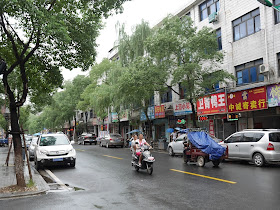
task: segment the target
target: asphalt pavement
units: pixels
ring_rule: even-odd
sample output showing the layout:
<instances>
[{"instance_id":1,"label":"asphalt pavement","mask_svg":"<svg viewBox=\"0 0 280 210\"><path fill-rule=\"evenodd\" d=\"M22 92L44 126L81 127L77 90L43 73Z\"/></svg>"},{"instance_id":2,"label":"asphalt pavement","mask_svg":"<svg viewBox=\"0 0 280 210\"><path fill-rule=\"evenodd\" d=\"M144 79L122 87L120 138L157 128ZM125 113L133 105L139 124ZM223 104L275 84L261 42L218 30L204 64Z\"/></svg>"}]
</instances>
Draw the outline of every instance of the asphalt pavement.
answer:
<instances>
[{"instance_id":1,"label":"asphalt pavement","mask_svg":"<svg viewBox=\"0 0 280 210\"><path fill-rule=\"evenodd\" d=\"M15 173L14 156L13 147L11 150L9 158L8 165L7 167L6 160L8 153L9 149L6 145L6 147L0 147L0 188L6 187L17 184L16 176ZM0 200L14 198L12 199L44 194L49 190L49 187L45 181L35 168L31 166L32 177L36 187L36 190L32 191L21 192L5 193L0 193ZM29 181L29 173L28 168L26 163L25 161L24 166L25 182L28 183Z\"/></svg>"}]
</instances>

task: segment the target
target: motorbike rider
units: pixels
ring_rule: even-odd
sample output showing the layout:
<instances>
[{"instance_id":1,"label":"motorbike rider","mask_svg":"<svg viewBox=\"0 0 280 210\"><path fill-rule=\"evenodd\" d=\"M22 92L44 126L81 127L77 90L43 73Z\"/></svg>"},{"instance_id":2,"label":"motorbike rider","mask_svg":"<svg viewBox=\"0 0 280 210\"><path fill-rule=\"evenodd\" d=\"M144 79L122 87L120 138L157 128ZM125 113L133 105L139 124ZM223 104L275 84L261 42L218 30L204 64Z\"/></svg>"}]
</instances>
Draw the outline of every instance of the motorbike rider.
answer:
<instances>
[{"instance_id":1,"label":"motorbike rider","mask_svg":"<svg viewBox=\"0 0 280 210\"><path fill-rule=\"evenodd\" d=\"M143 137L143 134L139 134L139 139L136 140L136 145L135 143L136 151L136 155L139 156L139 164L138 162L139 167L141 167L142 157L143 155L141 151L141 147L144 145L146 145L150 147L151 147Z\"/></svg>"},{"instance_id":2,"label":"motorbike rider","mask_svg":"<svg viewBox=\"0 0 280 210\"><path fill-rule=\"evenodd\" d=\"M131 142L131 146L130 149L133 154L137 153L136 152L136 148L135 143L138 138L137 134L135 134L132 138Z\"/></svg>"}]
</instances>

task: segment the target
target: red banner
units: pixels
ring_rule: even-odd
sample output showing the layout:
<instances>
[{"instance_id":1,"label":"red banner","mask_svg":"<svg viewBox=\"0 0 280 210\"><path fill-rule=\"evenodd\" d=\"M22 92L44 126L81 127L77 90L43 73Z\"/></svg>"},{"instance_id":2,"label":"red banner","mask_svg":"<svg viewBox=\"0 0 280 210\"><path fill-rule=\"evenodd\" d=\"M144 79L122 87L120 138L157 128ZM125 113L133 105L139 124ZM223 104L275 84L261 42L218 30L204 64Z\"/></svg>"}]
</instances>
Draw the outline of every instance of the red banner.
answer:
<instances>
[{"instance_id":1,"label":"red banner","mask_svg":"<svg viewBox=\"0 0 280 210\"><path fill-rule=\"evenodd\" d=\"M197 115L207 115L221 113L225 113L226 111L226 99L224 91L223 93L211 94L213 95L203 97L198 99L197 102Z\"/></svg>"},{"instance_id":2,"label":"red banner","mask_svg":"<svg viewBox=\"0 0 280 210\"><path fill-rule=\"evenodd\" d=\"M215 120L211 119L209 121L209 134L213 136L215 136L214 125L214 121Z\"/></svg>"},{"instance_id":3,"label":"red banner","mask_svg":"<svg viewBox=\"0 0 280 210\"><path fill-rule=\"evenodd\" d=\"M164 105L159 105L161 106L156 106L154 107L155 111L155 118L165 118L165 112Z\"/></svg>"},{"instance_id":4,"label":"red banner","mask_svg":"<svg viewBox=\"0 0 280 210\"><path fill-rule=\"evenodd\" d=\"M256 110L267 109L267 102L266 87L261 87L257 88L241 91L236 92L227 94L227 98L228 110L229 113L234 112L251 111Z\"/></svg>"}]
</instances>

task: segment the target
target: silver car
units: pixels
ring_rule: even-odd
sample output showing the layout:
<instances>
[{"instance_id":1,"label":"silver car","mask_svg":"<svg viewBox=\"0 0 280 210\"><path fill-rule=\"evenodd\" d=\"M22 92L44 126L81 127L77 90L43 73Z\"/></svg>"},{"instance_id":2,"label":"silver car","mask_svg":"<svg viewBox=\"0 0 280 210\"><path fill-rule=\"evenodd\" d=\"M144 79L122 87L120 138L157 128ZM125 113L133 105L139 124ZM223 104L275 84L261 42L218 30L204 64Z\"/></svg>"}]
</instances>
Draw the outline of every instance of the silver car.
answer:
<instances>
[{"instance_id":1,"label":"silver car","mask_svg":"<svg viewBox=\"0 0 280 210\"><path fill-rule=\"evenodd\" d=\"M108 148L112 146L117 147L117 146L122 147L124 147L124 140L122 136L120 134L110 133L111 134L107 135L100 140L100 146L106 146Z\"/></svg>"},{"instance_id":2,"label":"silver car","mask_svg":"<svg viewBox=\"0 0 280 210\"><path fill-rule=\"evenodd\" d=\"M219 144L228 146L228 159L242 160L251 161L257 166L262 166L266 163L280 162L280 129L247 129L240 132L237 132L231 135Z\"/></svg>"},{"instance_id":3,"label":"silver car","mask_svg":"<svg viewBox=\"0 0 280 210\"><path fill-rule=\"evenodd\" d=\"M39 137L37 136L33 136L29 147L28 146L29 160L33 160L34 158L34 150L37 143Z\"/></svg>"}]
</instances>

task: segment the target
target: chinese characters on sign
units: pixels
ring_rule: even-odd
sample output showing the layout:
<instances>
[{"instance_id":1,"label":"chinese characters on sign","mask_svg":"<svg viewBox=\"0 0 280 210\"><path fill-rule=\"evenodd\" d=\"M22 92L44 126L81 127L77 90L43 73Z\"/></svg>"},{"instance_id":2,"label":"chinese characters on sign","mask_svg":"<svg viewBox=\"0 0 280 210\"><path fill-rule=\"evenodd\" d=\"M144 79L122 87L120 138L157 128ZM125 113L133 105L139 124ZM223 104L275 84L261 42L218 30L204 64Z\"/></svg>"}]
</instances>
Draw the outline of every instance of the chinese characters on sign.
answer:
<instances>
[{"instance_id":1,"label":"chinese characters on sign","mask_svg":"<svg viewBox=\"0 0 280 210\"><path fill-rule=\"evenodd\" d=\"M214 127L214 121L215 120L211 119L209 121L209 134L213 136L215 136Z\"/></svg>"},{"instance_id":2,"label":"chinese characters on sign","mask_svg":"<svg viewBox=\"0 0 280 210\"><path fill-rule=\"evenodd\" d=\"M198 99L197 102L197 115L206 115L220 113L225 113L226 111L226 99L224 91L223 93L211 94L213 95L203 97Z\"/></svg>"},{"instance_id":3,"label":"chinese characters on sign","mask_svg":"<svg viewBox=\"0 0 280 210\"><path fill-rule=\"evenodd\" d=\"M155 111L154 114L155 112L155 118L165 118L165 112L164 105L159 105L161 106L156 106L154 107Z\"/></svg>"},{"instance_id":4,"label":"chinese characters on sign","mask_svg":"<svg viewBox=\"0 0 280 210\"><path fill-rule=\"evenodd\" d=\"M250 111L256 110L267 109L267 105L266 100L267 102L266 91L266 87L260 87L258 88L257 88L241 91L236 92L228 94L227 97L228 111L229 113L233 112Z\"/></svg>"},{"instance_id":5,"label":"chinese characters on sign","mask_svg":"<svg viewBox=\"0 0 280 210\"><path fill-rule=\"evenodd\" d=\"M190 102L184 101L180 101L182 102L177 102L173 104L174 116L178 116L190 114L192 113L192 110Z\"/></svg>"},{"instance_id":6,"label":"chinese characters on sign","mask_svg":"<svg viewBox=\"0 0 280 210\"><path fill-rule=\"evenodd\" d=\"M268 104L269 107L273 107L280 106L280 85L278 84L275 85L267 86L267 90Z\"/></svg>"}]
</instances>

